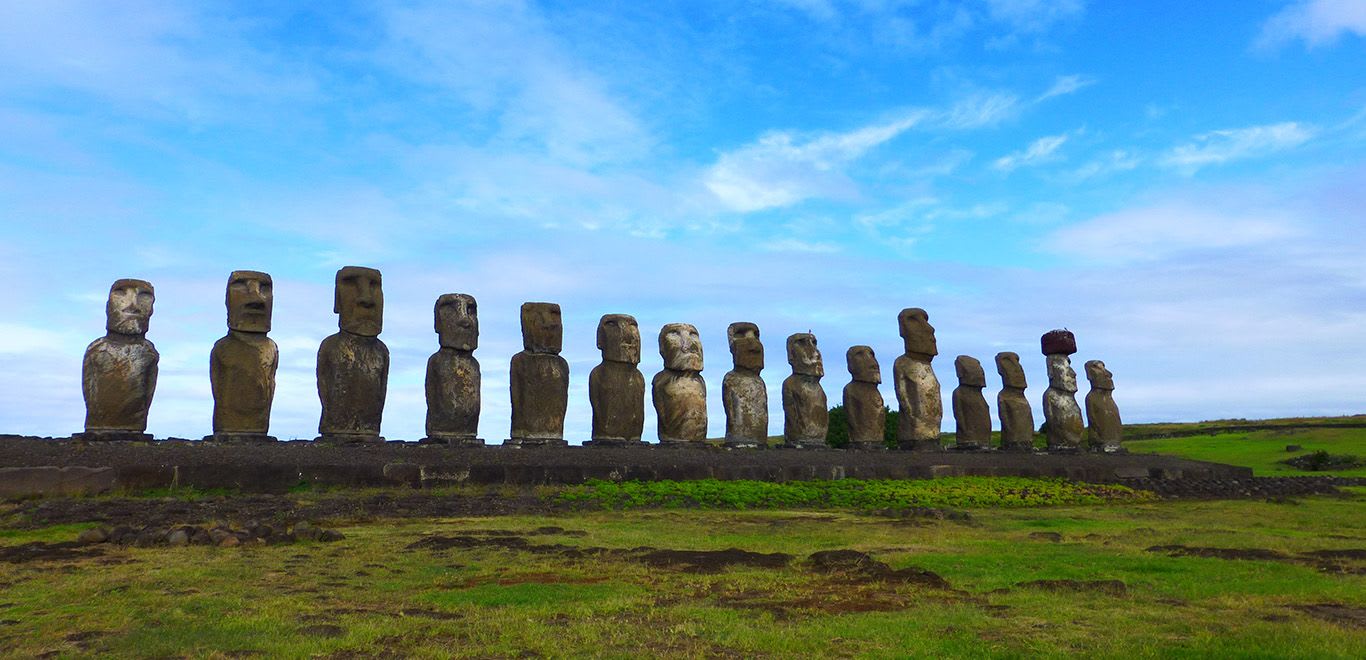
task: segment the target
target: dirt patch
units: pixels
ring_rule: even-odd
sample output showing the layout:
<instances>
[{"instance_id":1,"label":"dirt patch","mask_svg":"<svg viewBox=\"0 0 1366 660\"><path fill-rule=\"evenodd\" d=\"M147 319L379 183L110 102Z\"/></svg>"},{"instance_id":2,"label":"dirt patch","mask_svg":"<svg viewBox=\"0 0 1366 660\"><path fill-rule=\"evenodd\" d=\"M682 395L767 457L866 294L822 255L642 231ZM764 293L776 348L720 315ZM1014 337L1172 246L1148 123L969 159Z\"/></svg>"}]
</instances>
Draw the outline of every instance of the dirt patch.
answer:
<instances>
[{"instance_id":1,"label":"dirt patch","mask_svg":"<svg viewBox=\"0 0 1366 660\"><path fill-rule=\"evenodd\" d=\"M886 564L876 560L865 553L848 549L815 552L807 558L806 564L812 571L829 574L839 574L854 582L882 581L915 584L931 588L951 590L952 586L940 576L930 571L916 567L893 570Z\"/></svg>"},{"instance_id":2,"label":"dirt patch","mask_svg":"<svg viewBox=\"0 0 1366 660\"><path fill-rule=\"evenodd\" d=\"M1176 545L1162 545L1146 548L1151 552L1158 552L1174 556L1188 556L1214 558L1229 560L1252 560L1275 561L1309 566L1326 573L1345 575L1366 575L1366 567L1360 563L1366 560L1366 549L1333 549L1306 551L1295 555L1272 550L1255 548L1219 548Z\"/></svg>"},{"instance_id":3,"label":"dirt patch","mask_svg":"<svg viewBox=\"0 0 1366 660\"><path fill-rule=\"evenodd\" d=\"M1039 589L1054 592L1087 592L1102 593L1114 596L1122 596L1127 595L1127 585L1119 580L1083 580L1061 579L1047 579L1022 582L1015 586L1019 587Z\"/></svg>"},{"instance_id":4,"label":"dirt patch","mask_svg":"<svg viewBox=\"0 0 1366 660\"><path fill-rule=\"evenodd\" d=\"M1053 542L1060 542L1064 539L1061 534L1057 532L1031 532L1028 536L1031 540L1035 540Z\"/></svg>"},{"instance_id":5,"label":"dirt patch","mask_svg":"<svg viewBox=\"0 0 1366 660\"><path fill-rule=\"evenodd\" d=\"M1351 560L1366 561L1366 549L1333 549L1331 550L1318 550L1302 553L1302 556L1307 556L1326 559Z\"/></svg>"},{"instance_id":6,"label":"dirt patch","mask_svg":"<svg viewBox=\"0 0 1366 660\"><path fill-rule=\"evenodd\" d=\"M42 561L72 561L100 556L104 552L99 549L85 547L82 543L72 542L58 542L54 543L38 542L32 542L13 546L0 547L0 562L15 564Z\"/></svg>"},{"instance_id":7,"label":"dirt patch","mask_svg":"<svg viewBox=\"0 0 1366 660\"><path fill-rule=\"evenodd\" d=\"M1214 558L1230 560L1252 560L1285 561L1291 559L1290 555L1272 550L1256 548L1222 548L1176 545L1160 545L1148 547L1147 551L1167 554L1171 556L1184 556Z\"/></svg>"},{"instance_id":8,"label":"dirt patch","mask_svg":"<svg viewBox=\"0 0 1366 660\"><path fill-rule=\"evenodd\" d=\"M794 559L791 555L780 553L757 553L734 548L728 548L723 550L709 551L661 549L649 551L637 556L640 561L655 567L675 567L683 572L694 573L714 573L736 566L759 568L784 568Z\"/></svg>"},{"instance_id":9,"label":"dirt patch","mask_svg":"<svg viewBox=\"0 0 1366 660\"><path fill-rule=\"evenodd\" d=\"M299 629L300 634L311 636L329 638L342 637L345 633L345 629L340 626L331 624L314 624L316 625L305 626Z\"/></svg>"},{"instance_id":10,"label":"dirt patch","mask_svg":"<svg viewBox=\"0 0 1366 660\"><path fill-rule=\"evenodd\" d=\"M1321 603L1291 606L1291 609L1302 612L1316 618L1346 627L1359 628L1366 628L1366 608L1357 607L1340 603Z\"/></svg>"},{"instance_id":11,"label":"dirt patch","mask_svg":"<svg viewBox=\"0 0 1366 660\"><path fill-rule=\"evenodd\" d=\"M781 568L791 563L792 556L780 553L757 553L733 548L722 550L680 550L643 547L628 549L614 549L598 547L579 547L562 544L535 544L521 536L486 535L490 530L480 530L483 535L428 536L407 546L408 551L423 549L437 551L459 548L490 548L519 551L544 555L557 555L565 558L576 559L588 557L612 557L639 562L658 567L674 567L684 572L701 573L714 573L736 565L765 568ZM548 534L562 534L564 530L559 530Z\"/></svg>"}]
</instances>

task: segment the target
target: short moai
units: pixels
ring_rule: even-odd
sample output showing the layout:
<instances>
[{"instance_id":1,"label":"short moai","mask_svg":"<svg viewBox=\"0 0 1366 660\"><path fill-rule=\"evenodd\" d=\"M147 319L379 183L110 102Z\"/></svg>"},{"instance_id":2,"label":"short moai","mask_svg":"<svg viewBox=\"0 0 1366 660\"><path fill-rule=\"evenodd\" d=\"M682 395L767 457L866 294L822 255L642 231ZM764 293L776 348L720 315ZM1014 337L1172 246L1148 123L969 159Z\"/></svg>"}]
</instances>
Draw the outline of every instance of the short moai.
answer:
<instances>
[{"instance_id":1,"label":"short moai","mask_svg":"<svg viewBox=\"0 0 1366 660\"><path fill-rule=\"evenodd\" d=\"M728 344L733 358L733 369L724 376L722 387L723 404L726 416L725 446L733 448L761 448L767 446L768 432L768 400L766 386L760 374L764 367L764 349L760 339L760 330L756 324L747 322L736 322L729 325L727 329Z\"/></svg>"},{"instance_id":2,"label":"short moai","mask_svg":"<svg viewBox=\"0 0 1366 660\"><path fill-rule=\"evenodd\" d=\"M213 433L203 440L233 442L272 442L276 439L268 434L279 359L278 346L267 335L271 327L273 304L273 282L270 275L261 271L233 271L228 280L225 298L228 333L214 344L210 357L210 379L214 402L212 423Z\"/></svg>"},{"instance_id":3,"label":"short moai","mask_svg":"<svg viewBox=\"0 0 1366 660\"><path fill-rule=\"evenodd\" d=\"M1087 422L1087 440L1090 449L1108 453L1122 453L1122 423L1118 408L1113 398L1114 383L1112 374L1101 360L1091 360L1084 364L1085 371L1090 382L1090 389L1085 399Z\"/></svg>"},{"instance_id":4,"label":"short moai","mask_svg":"<svg viewBox=\"0 0 1366 660\"><path fill-rule=\"evenodd\" d=\"M521 305L521 322L524 350L513 356L510 366L511 430L507 445L517 447L550 447L567 445L563 432L568 399L569 369L567 361L561 356L563 329L560 305L552 303L528 302Z\"/></svg>"},{"instance_id":5,"label":"short moai","mask_svg":"<svg viewBox=\"0 0 1366 660\"><path fill-rule=\"evenodd\" d=\"M959 383L952 395L952 404L956 430L956 442L954 448L958 450L974 450L989 449L991 441L991 420L989 407L983 393L987 381L981 362L971 356L961 355L955 359L955 371Z\"/></svg>"},{"instance_id":6,"label":"short moai","mask_svg":"<svg viewBox=\"0 0 1366 660\"><path fill-rule=\"evenodd\" d=\"M998 395L998 411L1002 432L1002 450L1011 451L1032 451L1034 447L1034 420L1031 407L1025 393L1027 382L1018 354L1011 352L1001 352L996 355L997 370L1002 380L1002 389Z\"/></svg>"},{"instance_id":7,"label":"short moai","mask_svg":"<svg viewBox=\"0 0 1366 660\"><path fill-rule=\"evenodd\" d=\"M884 400L879 390L881 380L880 367L873 349L865 344L849 348L846 354L846 363L852 380L843 388L843 404L847 418L849 437L849 449L876 450L886 449L885 436L887 418Z\"/></svg>"},{"instance_id":8,"label":"short moai","mask_svg":"<svg viewBox=\"0 0 1366 660\"><path fill-rule=\"evenodd\" d=\"M1042 351L1046 357L1049 386L1044 396L1044 413L1046 425L1047 449L1051 452L1074 452L1080 449L1084 427L1081 410L1075 398L1077 390L1076 375L1070 364L1070 355L1076 352L1075 336L1067 330L1054 330L1042 335Z\"/></svg>"},{"instance_id":9,"label":"short moai","mask_svg":"<svg viewBox=\"0 0 1366 660\"><path fill-rule=\"evenodd\" d=\"M383 327L383 294L381 273L373 268L348 266L336 272L333 312L339 315L339 332L326 338L320 345L316 371L318 392L322 407L317 441L340 444L375 443L383 442L380 431L386 395L390 358L389 349L378 337Z\"/></svg>"},{"instance_id":10,"label":"short moai","mask_svg":"<svg viewBox=\"0 0 1366 660\"><path fill-rule=\"evenodd\" d=\"M898 316L899 331L904 343L904 353L894 361L894 385L899 406L897 441L899 448L920 451L936 451L941 449L940 435L943 412L940 384L930 363L937 354L937 345L933 326L929 324L928 315L922 308L906 308Z\"/></svg>"},{"instance_id":11,"label":"short moai","mask_svg":"<svg viewBox=\"0 0 1366 660\"><path fill-rule=\"evenodd\" d=\"M641 338L636 318L625 314L608 314L601 317L597 330L596 343L601 352L602 362L591 371L589 378L589 394L592 411L592 446L628 446L641 444L644 420L645 380L638 367L641 357Z\"/></svg>"},{"instance_id":12,"label":"short moai","mask_svg":"<svg viewBox=\"0 0 1366 660\"><path fill-rule=\"evenodd\" d=\"M656 411L659 442L662 446L689 447L704 447L707 431L706 385L700 373L703 367L703 350L698 331L692 324L672 323L663 326L659 335L659 348L665 367L652 380L652 400Z\"/></svg>"},{"instance_id":13,"label":"short moai","mask_svg":"<svg viewBox=\"0 0 1366 660\"><path fill-rule=\"evenodd\" d=\"M784 415L784 446L790 448L827 448L826 439L829 418L826 395L820 381L824 374L822 358L815 335L809 333L796 333L787 338L787 357L793 373L783 381L782 392Z\"/></svg>"},{"instance_id":14,"label":"short moai","mask_svg":"<svg viewBox=\"0 0 1366 660\"><path fill-rule=\"evenodd\" d=\"M74 434L77 439L95 441L147 441L153 439L146 431L148 414L157 382L159 355L153 343L146 339L155 299L154 288L149 282L137 279L118 279L111 285L106 305L106 335L92 342L85 351L82 367L82 387L86 410L84 433Z\"/></svg>"},{"instance_id":15,"label":"short moai","mask_svg":"<svg viewBox=\"0 0 1366 660\"><path fill-rule=\"evenodd\" d=\"M458 446L483 446L485 441L477 437L481 405L481 368L472 352L478 348L479 328L477 301L470 294L450 293L439 296L434 306L434 329L439 339L439 349L428 358L425 382L427 408L424 443Z\"/></svg>"}]
</instances>

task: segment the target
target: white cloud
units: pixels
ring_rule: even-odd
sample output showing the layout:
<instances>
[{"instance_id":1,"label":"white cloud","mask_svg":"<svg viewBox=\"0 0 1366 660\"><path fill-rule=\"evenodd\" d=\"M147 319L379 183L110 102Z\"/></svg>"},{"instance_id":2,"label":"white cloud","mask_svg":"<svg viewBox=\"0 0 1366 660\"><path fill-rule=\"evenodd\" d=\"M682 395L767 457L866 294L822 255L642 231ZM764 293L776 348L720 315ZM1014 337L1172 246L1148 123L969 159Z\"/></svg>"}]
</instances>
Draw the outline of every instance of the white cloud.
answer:
<instances>
[{"instance_id":1,"label":"white cloud","mask_svg":"<svg viewBox=\"0 0 1366 660\"><path fill-rule=\"evenodd\" d=\"M1053 85L1045 92L1036 98L1035 102L1039 102L1051 98L1071 94L1096 82L1094 79L1089 78L1079 75L1058 76Z\"/></svg>"},{"instance_id":2,"label":"white cloud","mask_svg":"<svg viewBox=\"0 0 1366 660\"><path fill-rule=\"evenodd\" d=\"M1002 171L1009 172L1023 166L1034 166L1055 159L1055 153L1068 140L1068 134L1041 137L1031 143L1026 149L1012 153L997 159L993 164L994 168Z\"/></svg>"},{"instance_id":3,"label":"white cloud","mask_svg":"<svg viewBox=\"0 0 1366 660\"><path fill-rule=\"evenodd\" d=\"M1019 110L1019 98L1013 95L1002 93L988 93L974 95L957 103L939 116L938 126L949 129L972 129L993 126L1016 115Z\"/></svg>"},{"instance_id":4,"label":"white cloud","mask_svg":"<svg viewBox=\"0 0 1366 660\"><path fill-rule=\"evenodd\" d=\"M1298 236L1302 232L1290 218L1283 214L1253 209L1219 210L1199 207L1187 202L1175 202L1166 204L1132 209L1107 214L1057 230L1046 238L1043 247L1050 252L1071 254L1084 261L1107 262L1142 261L1161 259L1192 251L1214 251L1247 248L1264 245Z\"/></svg>"},{"instance_id":5,"label":"white cloud","mask_svg":"<svg viewBox=\"0 0 1366 660\"><path fill-rule=\"evenodd\" d=\"M1058 23L1078 17L1085 10L1085 2L1081 0L987 0L988 15L993 19L1009 25L1016 32L1033 34L1046 31Z\"/></svg>"},{"instance_id":6,"label":"white cloud","mask_svg":"<svg viewBox=\"0 0 1366 660\"><path fill-rule=\"evenodd\" d=\"M1300 146L1313 138L1317 133L1317 127L1294 122L1213 131L1196 136L1193 143L1178 146L1171 150L1162 161L1164 165L1189 172L1194 171L1204 166L1220 164L1231 161L1262 156Z\"/></svg>"},{"instance_id":7,"label":"white cloud","mask_svg":"<svg viewBox=\"0 0 1366 660\"><path fill-rule=\"evenodd\" d=\"M1073 172L1072 177L1079 180L1086 179L1110 173L1133 170L1142 162L1141 158L1128 150L1118 149L1088 162Z\"/></svg>"},{"instance_id":8,"label":"white cloud","mask_svg":"<svg viewBox=\"0 0 1366 660\"><path fill-rule=\"evenodd\" d=\"M1334 43L1344 34L1366 35L1366 3L1361 0L1301 0L1286 7L1271 17L1264 23L1256 45L1262 48L1274 48L1296 39L1303 40L1310 48Z\"/></svg>"},{"instance_id":9,"label":"white cloud","mask_svg":"<svg viewBox=\"0 0 1366 660\"><path fill-rule=\"evenodd\" d=\"M828 242L814 242L791 238L783 238L765 242L760 247L766 251L779 252L820 253L831 253L839 251L838 246Z\"/></svg>"}]
</instances>

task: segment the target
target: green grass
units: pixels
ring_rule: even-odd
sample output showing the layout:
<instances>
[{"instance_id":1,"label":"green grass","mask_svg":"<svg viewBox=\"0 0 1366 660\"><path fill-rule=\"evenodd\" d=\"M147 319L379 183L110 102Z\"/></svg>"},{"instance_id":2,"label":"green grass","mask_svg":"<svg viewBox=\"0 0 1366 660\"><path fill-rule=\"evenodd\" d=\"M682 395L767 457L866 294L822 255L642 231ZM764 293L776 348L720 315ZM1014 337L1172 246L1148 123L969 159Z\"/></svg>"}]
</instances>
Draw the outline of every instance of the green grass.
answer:
<instances>
[{"instance_id":1,"label":"green grass","mask_svg":"<svg viewBox=\"0 0 1366 660\"><path fill-rule=\"evenodd\" d=\"M1141 440L1127 440L1124 445L1130 452L1164 454L1251 467L1257 476L1284 476L1329 475L1366 477L1366 468L1312 472L1298 469L1280 462L1288 458L1316 451L1326 451L1331 454L1348 454L1360 457L1366 456L1366 428L1289 428L1260 430L1250 432ZM1295 452L1286 452L1287 445L1298 445L1302 448Z\"/></svg>"}]
</instances>

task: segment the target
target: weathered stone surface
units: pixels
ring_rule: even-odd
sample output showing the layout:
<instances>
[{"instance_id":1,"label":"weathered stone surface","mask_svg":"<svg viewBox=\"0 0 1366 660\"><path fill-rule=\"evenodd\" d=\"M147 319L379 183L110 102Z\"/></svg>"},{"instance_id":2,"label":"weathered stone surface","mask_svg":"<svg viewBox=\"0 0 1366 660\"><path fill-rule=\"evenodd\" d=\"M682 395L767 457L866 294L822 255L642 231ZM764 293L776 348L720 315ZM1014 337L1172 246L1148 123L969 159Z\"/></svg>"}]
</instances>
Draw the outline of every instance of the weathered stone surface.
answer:
<instances>
[{"instance_id":1,"label":"weathered stone surface","mask_svg":"<svg viewBox=\"0 0 1366 660\"><path fill-rule=\"evenodd\" d=\"M210 378L214 401L213 434L204 439L226 441L274 441L268 432L279 361L278 347L266 334L271 328L273 301L273 283L270 275L256 271L235 271L229 276L225 298L229 333L215 343L210 356Z\"/></svg>"},{"instance_id":2,"label":"weathered stone surface","mask_svg":"<svg viewBox=\"0 0 1366 660\"><path fill-rule=\"evenodd\" d=\"M1034 431L1035 427L1031 407L1025 393L1027 382L1018 354L1011 352L1001 352L996 355L997 370L1002 379L1003 387L998 396L998 412L1002 429L1002 450L1029 451L1033 450Z\"/></svg>"},{"instance_id":3,"label":"weathered stone surface","mask_svg":"<svg viewBox=\"0 0 1366 660\"><path fill-rule=\"evenodd\" d=\"M622 314L608 314L601 317L597 331L597 345L602 355L602 362L591 371L589 379L589 393L592 410L592 441L594 445L617 446L640 443L643 431L645 383L643 375L637 366L641 356L641 339L637 322L633 316Z\"/></svg>"},{"instance_id":4,"label":"weathered stone surface","mask_svg":"<svg viewBox=\"0 0 1366 660\"><path fill-rule=\"evenodd\" d=\"M1075 451L1081 447L1083 428L1082 412L1075 398L1077 387L1075 373L1070 364L1070 358L1065 354L1052 354L1046 356L1049 383L1049 387L1044 396L1044 413L1047 426L1047 445L1049 451Z\"/></svg>"},{"instance_id":5,"label":"weathered stone surface","mask_svg":"<svg viewBox=\"0 0 1366 660\"><path fill-rule=\"evenodd\" d=\"M78 437L88 440L151 440L145 433L148 413L157 383L159 355L152 343L145 338L153 311L155 297L153 285L143 280L119 279L111 286L106 306L106 335L88 345L83 359L82 382L86 409L85 432Z\"/></svg>"},{"instance_id":6,"label":"weathered stone surface","mask_svg":"<svg viewBox=\"0 0 1366 660\"><path fill-rule=\"evenodd\" d=\"M562 326L561 311L558 303L528 302L521 306L521 322L524 350L513 356L510 368L510 387L512 416L510 436L507 444L511 446L562 446L567 444L563 437L564 422L568 399L569 365L559 354L562 346Z\"/></svg>"},{"instance_id":7,"label":"weathered stone surface","mask_svg":"<svg viewBox=\"0 0 1366 660\"><path fill-rule=\"evenodd\" d=\"M706 385L699 372L703 369L703 349L697 329L691 324L671 323L663 326L659 335L659 350L664 362L664 368L652 380L652 399L656 412L660 445L702 445L707 437Z\"/></svg>"},{"instance_id":8,"label":"weathered stone surface","mask_svg":"<svg viewBox=\"0 0 1366 660\"><path fill-rule=\"evenodd\" d=\"M843 405L848 419L849 437L849 447L855 449L886 449L885 436L886 422L885 403L878 386L881 382L880 366L872 347L860 345L851 347L846 354L847 367L852 380L843 389Z\"/></svg>"},{"instance_id":9,"label":"weathered stone surface","mask_svg":"<svg viewBox=\"0 0 1366 660\"><path fill-rule=\"evenodd\" d=\"M971 450L989 448L991 439L991 420L989 407L983 393L986 383L985 373L981 364L976 358L960 354L955 360L955 369L959 384L953 392L952 402L956 428L956 449Z\"/></svg>"},{"instance_id":10,"label":"weathered stone surface","mask_svg":"<svg viewBox=\"0 0 1366 660\"><path fill-rule=\"evenodd\" d=\"M468 294L444 294L436 301L434 309L434 328L439 338L440 348L428 359L425 386L427 407L425 443L477 446L484 444L477 436L481 404L480 392L481 374L479 362L472 354L478 346L479 327L476 300Z\"/></svg>"},{"instance_id":11,"label":"weathered stone surface","mask_svg":"<svg viewBox=\"0 0 1366 660\"><path fill-rule=\"evenodd\" d=\"M726 416L725 446L736 448L755 448L767 446L768 428L768 401L766 385L760 375L764 365L764 351L758 326L749 322L735 322L727 327L728 344L733 358L733 369L724 376L722 387L723 404Z\"/></svg>"},{"instance_id":12,"label":"weathered stone surface","mask_svg":"<svg viewBox=\"0 0 1366 660\"><path fill-rule=\"evenodd\" d=\"M382 281L380 272L370 268L350 266L338 270L333 311L339 315L339 332L325 339L319 347L316 375L322 409L318 441L340 443L381 442L380 430L386 393L390 358L388 348L378 337L382 329L383 307Z\"/></svg>"},{"instance_id":13,"label":"weathered stone surface","mask_svg":"<svg viewBox=\"0 0 1366 660\"><path fill-rule=\"evenodd\" d=\"M1084 367L1091 386L1086 398L1087 432L1088 445L1092 450L1114 453L1122 450L1122 423L1118 408L1113 398L1114 383L1112 374L1101 360L1092 360L1085 363Z\"/></svg>"},{"instance_id":14,"label":"weathered stone surface","mask_svg":"<svg viewBox=\"0 0 1366 660\"><path fill-rule=\"evenodd\" d=\"M943 409L940 386L931 364L933 357L938 353L933 327L929 324L927 312L918 308L906 308L898 316L899 330L904 342L905 352L894 362L894 384L899 406L899 420L897 434L898 446L903 449L932 451L941 449L940 437Z\"/></svg>"},{"instance_id":15,"label":"weathered stone surface","mask_svg":"<svg viewBox=\"0 0 1366 660\"><path fill-rule=\"evenodd\" d=\"M787 338L787 357L793 372L783 383L783 404L785 416L784 431L785 446L796 448L825 447L828 424L827 397L819 382L824 375L823 364L816 337L809 333L796 333Z\"/></svg>"}]
</instances>

